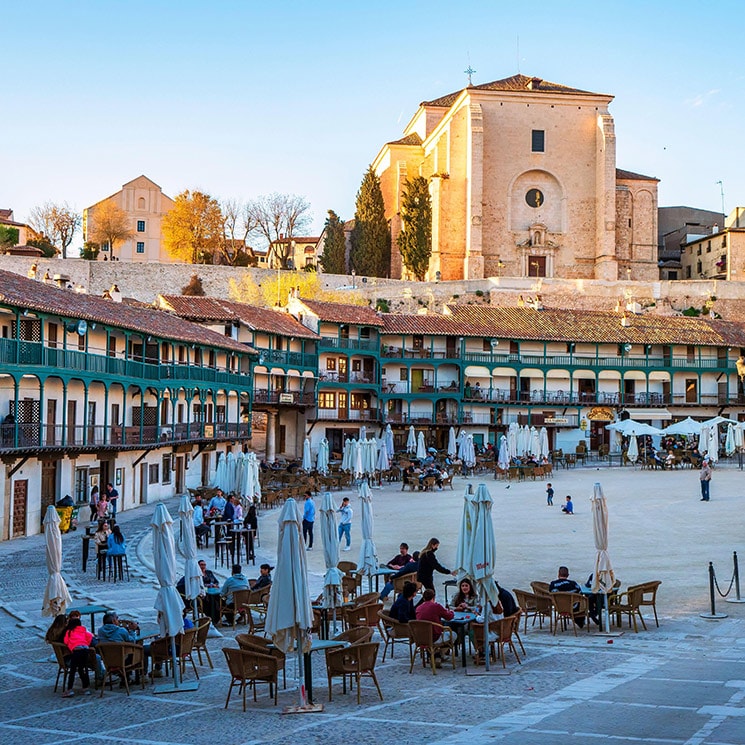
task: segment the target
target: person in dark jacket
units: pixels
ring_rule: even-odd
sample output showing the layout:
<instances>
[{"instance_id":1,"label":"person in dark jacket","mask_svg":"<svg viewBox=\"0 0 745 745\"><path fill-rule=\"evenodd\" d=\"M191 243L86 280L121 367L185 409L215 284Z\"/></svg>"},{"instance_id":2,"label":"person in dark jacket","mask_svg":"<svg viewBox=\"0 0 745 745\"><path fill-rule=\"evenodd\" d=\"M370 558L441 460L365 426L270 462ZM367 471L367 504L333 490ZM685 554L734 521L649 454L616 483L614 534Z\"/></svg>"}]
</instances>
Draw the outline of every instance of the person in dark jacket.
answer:
<instances>
[{"instance_id":1,"label":"person in dark jacket","mask_svg":"<svg viewBox=\"0 0 745 745\"><path fill-rule=\"evenodd\" d=\"M436 551L438 550L440 543L439 539L433 537L429 541L426 547L420 552L419 559L419 564L417 574L417 581L421 583L425 589L430 589L434 591L433 576L435 571L444 574L450 574L455 576L456 572L450 570L442 566L438 561L436 557Z\"/></svg>"},{"instance_id":2,"label":"person in dark jacket","mask_svg":"<svg viewBox=\"0 0 745 745\"><path fill-rule=\"evenodd\" d=\"M419 558L420 552L415 551L409 562L393 574L389 576L380 595L380 601L384 601L394 588L394 580L408 574L417 573L419 565Z\"/></svg>"},{"instance_id":3,"label":"person in dark jacket","mask_svg":"<svg viewBox=\"0 0 745 745\"><path fill-rule=\"evenodd\" d=\"M413 599L417 591L417 585L413 582L405 582L403 589L393 604L389 613L390 617L402 623L407 623L411 620L415 620L416 616Z\"/></svg>"}]
</instances>

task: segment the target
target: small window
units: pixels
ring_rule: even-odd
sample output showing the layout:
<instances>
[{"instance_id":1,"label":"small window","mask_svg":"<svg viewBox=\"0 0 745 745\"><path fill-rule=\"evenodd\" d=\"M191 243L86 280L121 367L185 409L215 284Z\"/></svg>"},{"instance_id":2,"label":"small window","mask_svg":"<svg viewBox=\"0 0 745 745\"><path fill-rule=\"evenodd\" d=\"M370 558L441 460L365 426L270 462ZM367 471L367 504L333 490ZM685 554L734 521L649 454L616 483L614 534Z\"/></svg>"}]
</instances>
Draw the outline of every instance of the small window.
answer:
<instances>
[{"instance_id":1,"label":"small window","mask_svg":"<svg viewBox=\"0 0 745 745\"><path fill-rule=\"evenodd\" d=\"M362 368L360 359L353 359L352 362L352 370L353 372L357 372L361 371Z\"/></svg>"},{"instance_id":2,"label":"small window","mask_svg":"<svg viewBox=\"0 0 745 745\"><path fill-rule=\"evenodd\" d=\"M145 221L143 220L138 220L137 223L137 232L141 233L145 232Z\"/></svg>"},{"instance_id":3,"label":"small window","mask_svg":"<svg viewBox=\"0 0 745 745\"><path fill-rule=\"evenodd\" d=\"M414 335L413 338L413 350L419 350L423 349L424 344L423 335Z\"/></svg>"},{"instance_id":4,"label":"small window","mask_svg":"<svg viewBox=\"0 0 745 745\"><path fill-rule=\"evenodd\" d=\"M145 243L143 242L137 242L136 245L136 252L139 254L144 254L145 250Z\"/></svg>"},{"instance_id":5,"label":"small window","mask_svg":"<svg viewBox=\"0 0 745 745\"><path fill-rule=\"evenodd\" d=\"M159 464L149 464L149 474L148 481L150 485L158 484L160 475L159 470Z\"/></svg>"},{"instance_id":6,"label":"small window","mask_svg":"<svg viewBox=\"0 0 745 745\"><path fill-rule=\"evenodd\" d=\"M408 381L408 368L404 367L400 367L400 380L403 381Z\"/></svg>"},{"instance_id":7,"label":"small window","mask_svg":"<svg viewBox=\"0 0 745 745\"><path fill-rule=\"evenodd\" d=\"M171 483L171 454L166 455L162 456L162 479L161 483L164 485Z\"/></svg>"},{"instance_id":8,"label":"small window","mask_svg":"<svg viewBox=\"0 0 745 745\"><path fill-rule=\"evenodd\" d=\"M331 409L336 408L336 397L335 393L331 392L319 392L318 397L318 407L322 409Z\"/></svg>"},{"instance_id":9,"label":"small window","mask_svg":"<svg viewBox=\"0 0 745 745\"><path fill-rule=\"evenodd\" d=\"M482 350L485 352L490 352L492 351L491 338L483 338L482 343Z\"/></svg>"},{"instance_id":10,"label":"small window","mask_svg":"<svg viewBox=\"0 0 745 745\"><path fill-rule=\"evenodd\" d=\"M100 250L103 252L108 252L109 250L109 244L107 243L103 243L102 245L101 243Z\"/></svg>"},{"instance_id":11,"label":"small window","mask_svg":"<svg viewBox=\"0 0 745 745\"><path fill-rule=\"evenodd\" d=\"M707 241L706 253L710 253L711 251L711 240Z\"/></svg>"},{"instance_id":12,"label":"small window","mask_svg":"<svg viewBox=\"0 0 745 745\"><path fill-rule=\"evenodd\" d=\"M545 130L532 130L532 152L545 152Z\"/></svg>"},{"instance_id":13,"label":"small window","mask_svg":"<svg viewBox=\"0 0 745 745\"><path fill-rule=\"evenodd\" d=\"M691 279L691 268L692 267L688 266L686 268L686 279Z\"/></svg>"},{"instance_id":14,"label":"small window","mask_svg":"<svg viewBox=\"0 0 745 745\"><path fill-rule=\"evenodd\" d=\"M370 339L370 328L366 327L362 327L361 329L360 327L360 338L363 339Z\"/></svg>"},{"instance_id":15,"label":"small window","mask_svg":"<svg viewBox=\"0 0 745 745\"><path fill-rule=\"evenodd\" d=\"M326 369L329 371L335 371L336 369L336 358L332 357L328 357L326 361Z\"/></svg>"}]
</instances>

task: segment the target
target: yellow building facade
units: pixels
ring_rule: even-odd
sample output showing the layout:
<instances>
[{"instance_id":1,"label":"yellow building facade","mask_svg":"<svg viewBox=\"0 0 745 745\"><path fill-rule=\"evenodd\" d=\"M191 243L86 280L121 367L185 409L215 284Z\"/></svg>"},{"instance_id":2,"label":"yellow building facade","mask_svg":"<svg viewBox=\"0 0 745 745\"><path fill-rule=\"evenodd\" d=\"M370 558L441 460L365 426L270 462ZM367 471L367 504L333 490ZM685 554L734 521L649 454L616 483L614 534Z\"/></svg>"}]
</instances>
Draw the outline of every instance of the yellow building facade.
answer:
<instances>
[{"instance_id":1,"label":"yellow building facade","mask_svg":"<svg viewBox=\"0 0 745 745\"><path fill-rule=\"evenodd\" d=\"M429 179L433 218L433 249L427 279L451 280L506 276L656 280L658 276L656 248L657 234L657 179L617 169L614 121L608 109L613 97L572 88L518 74L510 78L468 88L421 104L399 140L385 144L372 164L379 178L392 231L392 277L406 276L395 241L401 230L400 205L406 179L420 175Z\"/></svg>"}]
</instances>

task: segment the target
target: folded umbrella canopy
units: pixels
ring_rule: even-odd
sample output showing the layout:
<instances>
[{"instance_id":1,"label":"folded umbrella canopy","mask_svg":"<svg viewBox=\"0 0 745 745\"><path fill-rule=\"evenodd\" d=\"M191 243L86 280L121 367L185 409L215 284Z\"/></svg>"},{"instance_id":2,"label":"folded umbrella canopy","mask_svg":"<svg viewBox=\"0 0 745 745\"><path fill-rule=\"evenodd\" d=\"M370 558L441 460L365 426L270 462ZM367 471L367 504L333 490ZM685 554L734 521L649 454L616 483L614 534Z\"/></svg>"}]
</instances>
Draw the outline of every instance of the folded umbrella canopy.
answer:
<instances>
[{"instance_id":1,"label":"folded umbrella canopy","mask_svg":"<svg viewBox=\"0 0 745 745\"><path fill-rule=\"evenodd\" d=\"M632 463L636 463L639 457L638 441L636 435L632 432L629 436L629 443L627 451L627 456L628 460Z\"/></svg>"},{"instance_id":2,"label":"folded umbrella canopy","mask_svg":"<svg viewBox=\"0 0 745 745\"><path fill-rule=\"evenodd\" d=\"M467 484L464 494L464 501L456 552L455 569L458 582L468 576L469 554L472 528L473 524L473 490L471 484Z\"/></svg>"},{"instance_id":3,"label":"folded umbrella canopy","mask_svg":"<svg viewBox=\"0 0 745 745\"><path fill-rule=\"evenodd\" d=\"M503 470L508 468L510 464L510 460L508 444L508 439L506 435L502 435L500 439L500 444L498 453L497 464Z\"/></svg>"},{"instance_id":4,"label":"folded umbrella canopy","mask_svg":"<svg viewBox=\"0 0 745 745\"><path fill-rule=\"evenodd\" d=\"M203 577L197 561L197 548L196 535L193 520L193 508L188 495L183 495L180 499L178 512L180 520L180 533L179 548L185 560L184 567L184 595L191 600L198 598L204 591ZM196 603L192 603L193 614L196 619Z\"/></svg>"},{"instance_id":5,"label":"folded umbrella canopy","mask_svg":"<svg viewBox=\"0 0 745 745\"><path fill-rule=\"evenodd\" d=\"M455 457L457 450L455 431L453 427L450 427L449 430L447 451L447 455L451 458Z\"/></svg>"},{"instance_id":6,"label":"folded umbrella canopy","mask_svg":"<svg viewBox=\"0 0 745 745\"><path fill-rule=\"evenodd\" d=\"M418 434L417 442L416 455L417 459L423 459L427 457L426 447L425 443L424 434L421 430Z\"/></svg>"},{"instance_id":7,"label":"folded umbrella canopy","mask_svg":"<svg viewBox=\"0 0 745 745\"><path fill-rule=\"evenodd\" d=\"M60 518L54 506L49 504L43 521L47 569L49 573L44 595L42 609L42 616L54 616L65 614L67 608L72 602L64 579L61 574L62 556L62 544L60 528Z\"/></svg>"},{"instance_id":8,"label":"folded umbrella canopy","mask_svg":"<svg viewBox=\"0 0 745 745\"><path fill-rule=\"evenodd\" d=\"M217 456L218 460L214 480L211 486L220 488L227 493L228 481L226 457L224 453L218 453Z\"/></svg>"},{"instance_id":9,"label":"folded umbrella canopy","mask_svg":"<svg viewBox=\"0 0 745 745\"><path fill-rule=\"evenodd\" d=\"M324 475L328 473L329 455L329 446L328 441L325 437L320 443L318 448L317 457L316 470L320 473Z\"/></svg>"},{"instance_id":10,"label":"folded umbrella canopy","mask_svg":"<svg viewBox=\"0 0 745 745\"><path fill-rule=\"evenodd\" d=\"M407 444L406 449L408 453L414 453L417 448L417 440L415 430L412 424L409 429L407 440Z\"/></svg>"},{"instance_id":11,"label":"folded umbrella canopy","mask_svg":"<svg viewBox=\"0 0 745 745\"><path fill-rule=\"evenodd\" d=\"M390 467L389 457L385 440L381 440L378 452L377 462L376 465L376 469L381 472L387 471Z\"/></svg>"},{"instance_id":12,"label":"folded umbrella canopy","mask_svg":"<svg viewBox=\"0 0 745 745\"><path fill-rule=\"evenodd\" d=\"M339 604L342 580L342 572L338 569L339 557L339 545L336 512L337 508L332 499L330 492L324 492L319 512L324 559L326 570L324 577L324 606L328 608L336 608Z\"/></svg>"},{"instance_id":13,"label":"folded umbrella canopy","mask_svg":"<svg viewBox=\"0 0 745 745\"><path fill-rule=\"evenodd\" d=\"M278 519L277 561L268 605L265 626L266 634L272 637L274 644L283 652L289 652L294 644L297 648L300 697L301 706L307 705L304 681L304 664L303 653L310 650L311 641L310 630L314 623L307 578L306 553L302 536L302 523L296 501L290 497L285 503Z\"/></svg>"},{"instance_id":14,"label":"folded umbrella canopy","mask_svg":"<svg viewBox=\"0 0 745 745\"><path fill-rule=\"evenodd\" d=\"M312 461L311 446L309 438L306 437L304 441L303 450L302 468L304 471L309 472L312 470Z\"/></svg>"},{"instance_id":15,"label":"folded umbrella canopy","mask_svg":"<svg viewBox=\"0 0 745 745\"><path fill-rule=\"evenodd\" d=\"M541 458L545 457L547 458L550 453L549 445L548 434L546 427L541 427L539 434L540 448L540 452L539 454Z\"/></svg>"},{"instance_id":16,"label":"folded umbrella canopy","mask_svg":"<svg viewBox=\"0 0 745 745\"><path fill-rule=\"evenodd\" d=\"M725 444L725 452L727 456L733 455L736 449L735 441L734 426L732 423L729 423L727 427L727 432Z\"/></svg>"},{"instance_id":17,"label":"folded umbrella canopy","mask_svg":"<svg viewBox=\"0 0 745 745\"><path fill-rule=\"evenodd\" d=\"M604 622L603 627L607 633L610 627L609 621L607 595L612 591L615 580L614 572L608 550L608 516L606 500L600 483L594 483L594 495L591 500L591 506L593 517L593 529L596 554L594 567L592 593L603 593L607 596L604 605Z\"/></svg>"},{"instance_id":18,"label":"folded umbrella canopy","mask_svg":"<svg viewBox=\"0 0 745 745\"><path fill-rule=\"evenodd\" d=\"M394 438L392 429L390 423L386 427L384 435L388 457L389 459L393 458L395 452L394 445Z\"/></svg>"},{"instance_id":19,"label":"folded umbrella canopy","mask_svg":"<svg viewBox=\"0 0 745 745\"><path fill-rule=\"evenodd\" d=\"M373 535L374 526L371 490L366 480L360 484L358 492L360 500L360 514L362 538L357 569L358 574L370 577L378 568L378 563Z\"/></svg>"}]
</instances>

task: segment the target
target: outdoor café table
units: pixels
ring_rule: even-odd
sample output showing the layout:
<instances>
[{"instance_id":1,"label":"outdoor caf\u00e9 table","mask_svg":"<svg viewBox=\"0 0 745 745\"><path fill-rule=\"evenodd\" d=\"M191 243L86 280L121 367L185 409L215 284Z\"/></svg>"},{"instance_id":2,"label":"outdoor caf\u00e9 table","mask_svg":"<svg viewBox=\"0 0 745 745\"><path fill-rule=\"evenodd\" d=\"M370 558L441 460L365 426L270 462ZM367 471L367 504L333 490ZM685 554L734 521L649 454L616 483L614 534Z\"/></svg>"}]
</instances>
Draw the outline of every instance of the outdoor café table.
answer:
<instances>
[{"instance_id":1,"label":"outdoor caf\u00e9 table","mask_svg":"<svg viewBox=\"0 0 745 745\"><path fill-rule=\"evenodd\" d=\"M581 594L589 598L595 598L595 607L598 619L600 621L598 630L602 632L607 630L603 629L604 611L606 606L607 598L606 593L604 592L593 593L591 588L585 585L581 585ZM618 591L614 589L611 594Z\"/></svg>"},{"instance_id":2,"label":"outdoor caf\u00e9 table","mask_svg":"<svg viewBox=\"0 0 745 745\"><path fill-rule=\"evenodd\" d=\"M85 574L87 567L87 563L89 558L90 542L93 537L93 535L89 532L89 528L86 528L86 534L82 536L82 570Z\"/></svg>"},{"instance_id":3,"label":"outdoor caf\u00e9 table","mask_svg":"<svg viewBox=\"0 0 745 745\"><path fill-rule=\"evenodd\" d=\"M336 604L336 606L312 605L313 609L319 611L321 616L321 621L319 629L319 638L326 641L329 637L329 621L333 620L334 610L336 610L336 623L341 623L343 620L343 613L344 609L354 607L354 601L349 601Z\"/></svg>"},{"instance_id":4,"label":"outdoor caf\u00e9 table","mask_svg":"<svg viewBox=\"0 0 745 745\"><path fill-rule=\"evenodd\" d=\"M210 617L215 626L219 625L220 619L220 588L206 588L204 597L203 598L203 612Z\"/></svg>"},{"instance_id":5,"label":"outdoor caf\u00e9 table","mask_svg":"<svg viewBox=\"0 0 745 745\"><path fill-rule=\"evenodd\" d=\"M613 465L613 461L616 460L619 466L623 465L623 457L622 453L610 453L607 455L608 463L609 467Z\"/></svg>"},{"instance_id":6,"label":"outdoor caf\u00e9 table","mask_svg":"<svg viewBox=\"0 0 745 745\"><path fill-rule=\"evenodd\" d=\"M312 651L331 649L350 646L349 642L331 640L313 639L310 650L304 654L305 662L304 666L305 670L305 683L308 703L313 704L313 685L311 659Z\"/></svg>"},{"instance_id":7,"label":"outdoor caf\u00e9 table","mask_svg":"<svg viewBox=\"0 0 745 745\"><path fill-rule=\"evenodd\" d=\"M255 566L255 557L253 535L254 531L248 528L238 527L234 527L230 529L229 534L233 539L235 552L240 560L241 552L241 543L245 544L246 552L246 562L251 561Z\"/></svg>"},{"instance_id":8,"label":"outdoor caf\u00e9 table","mask_svg":"<svg viewBox=\"0 0 745 745\"><path fill-rule=\"evenodd\" d=\"M73 607L68 610L68 614L73 611L77 611L82 615L90 615L91 619L91 627L90 629L91 633L95 633L95 613L105 613L111 610L108 606L98 605L86 605L84 606L79 606Z\"/></svg>"},{"instance_id":9,"label":"outdoor caf\u00e9 table","mask_svg":"<svg viewBox=\"0 0 745 745\"><path fill-rule=\"evenodd\" d=\"M394 574L398 571L385 566L383 566L368 575L368 592L372 592L372 586L373 576L375 579L375 591L379 593L379 581L380 577L387 577L392 574Z\"/></svg>"},{"instance_id":10,"label":"outdoor caf\u00e9 table","mask_svg":"<svg viewBox=\"0 0 745 745\"><path fill-rule=\"evenodd\" d=\"M453 620L445 621L444 625L452 628L455 630L461 650L462 667L465 668L467 666L466 643L466 630L476 618L476 614L464 612L455 611Z\"/></svg>"}]
</instances>

